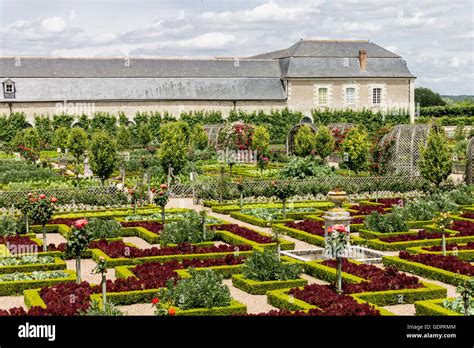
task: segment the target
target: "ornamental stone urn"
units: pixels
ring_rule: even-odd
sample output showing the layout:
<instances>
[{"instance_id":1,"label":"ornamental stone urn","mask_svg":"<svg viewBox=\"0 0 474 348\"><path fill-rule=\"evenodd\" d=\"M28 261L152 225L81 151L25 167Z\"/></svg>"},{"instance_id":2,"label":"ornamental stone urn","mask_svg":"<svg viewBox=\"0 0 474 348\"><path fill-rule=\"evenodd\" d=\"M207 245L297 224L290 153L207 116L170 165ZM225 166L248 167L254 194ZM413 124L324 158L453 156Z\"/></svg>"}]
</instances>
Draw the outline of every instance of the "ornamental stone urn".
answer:
<instances>
[{"instance_id":1,"label":"ornamental stone urn","mask_svg":"<svg viewBox=\"0 0 474 348\"><path fill-rule=\"evenodd\" d=\"M336 208L339 207L339 209L346 200L347 202L347 196L346 192L338 188L336 188L333 190L328 192L327 199L331 202L335 204Z\"/></svg>"}]
</instances>

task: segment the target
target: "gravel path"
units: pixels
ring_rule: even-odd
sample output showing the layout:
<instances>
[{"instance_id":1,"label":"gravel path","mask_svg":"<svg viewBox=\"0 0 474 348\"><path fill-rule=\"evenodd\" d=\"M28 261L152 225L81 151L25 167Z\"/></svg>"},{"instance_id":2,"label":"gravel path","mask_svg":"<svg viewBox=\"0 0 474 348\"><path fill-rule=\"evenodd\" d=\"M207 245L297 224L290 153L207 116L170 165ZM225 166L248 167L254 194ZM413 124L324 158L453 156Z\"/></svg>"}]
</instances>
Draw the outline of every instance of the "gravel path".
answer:
<instances>
[{"instance_id":1,"label":"gravel path","mask_svg":"<svg viewBox=\"0 0 474 348\"><path fill-rule=\"evenodd\" d=\"M154 308L153 308L151 303L141 303L139 304L128 305L122 306L118 306L118 307L123 313L127 315L138 316L150 316L154 315Z\"/></svg>"},{"instance_id":2,"label":"gravel path","mask_svg":"<svg viewBox=\"0 0 474 348\"><path fill-rule=\"evenodd\" d=\"M247 313L252 314L256 314L269 311L277 308L272 306L267 303L267 295L252 295L245 292L237 288L232 285L232 279L226 279L222 282L229 287L232 298L239 302L244 303L247 307Z\"/></svg>"},{"instance_id":3,"label":"gravel path","mask_svg":"<svg viewBox=\"0 0 474 348\"><path fill-rule=\"evenodd\" d=\"M92 274L92 270L98 265L91 259L81 259L81 277L82 281L87 281L93 284L100 284L101 280L101 274ZM76 259L72 260L66 260L67 269L76 271ZM107 279L115 280L115 269L109 268L107 271Z\"/></svg>"},{"instance_id":4,"label":"gravel path","mask_svg":"<svg viewBox=\"0 0 474 348\"><path fill-rule=\"evenodd\" d=\"M400 305L396 305L381 307L382 308L387 310L397 315L406 316L410 316L415 315L415 308L414 304L402 304Z\"/></svg>"},{"instance_id":5,"label":"gravel path","mask_svg":"<svg viewBox=\"0 0 474 348\"><path fill-rule=\"evenodd\" d=\"M0 296L0 309L9 309L15 307L22 307L26 309L26 305L25 305L23 296Z\"/></svg>"},{"instance_id":6,"label":"gravel path","mask_svg":"<svg viewBox=\"0 0 474 348\"><path fill-rule=\"evenodd\" d=\"M57 245L62 243L66 243L66 239L60 234L58 233L47 233L46 240L47 244L51 244ZM41 240L43 239L43 237L42 233L38 233L37 235L36 233L36 237Z\"/></svg>"}]
</instances>

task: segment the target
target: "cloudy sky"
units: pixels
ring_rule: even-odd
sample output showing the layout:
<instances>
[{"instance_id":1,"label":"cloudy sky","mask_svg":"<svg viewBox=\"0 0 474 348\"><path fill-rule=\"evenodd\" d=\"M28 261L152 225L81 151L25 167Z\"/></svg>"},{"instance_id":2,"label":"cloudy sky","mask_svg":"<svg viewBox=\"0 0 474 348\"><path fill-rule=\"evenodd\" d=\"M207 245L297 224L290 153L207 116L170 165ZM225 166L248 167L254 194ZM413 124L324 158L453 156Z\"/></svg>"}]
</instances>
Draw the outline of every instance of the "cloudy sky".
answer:
<instances>
[{"instance_id":1,"label":"cloudy sky","mask_svg":"<svg viewBox=\"0 0 474 348\"><path fill-rule=\"evenodd\" d=\"M168 0L0 0L0 56L202 56L244 56L287 47L301 38L310 39L368 39L404 57L410 69L418 77L416 85L429 87L443 94L474 94L474 6L472 0L294 0L290 1L264 0Z\"/></svg>"}]
</instances>

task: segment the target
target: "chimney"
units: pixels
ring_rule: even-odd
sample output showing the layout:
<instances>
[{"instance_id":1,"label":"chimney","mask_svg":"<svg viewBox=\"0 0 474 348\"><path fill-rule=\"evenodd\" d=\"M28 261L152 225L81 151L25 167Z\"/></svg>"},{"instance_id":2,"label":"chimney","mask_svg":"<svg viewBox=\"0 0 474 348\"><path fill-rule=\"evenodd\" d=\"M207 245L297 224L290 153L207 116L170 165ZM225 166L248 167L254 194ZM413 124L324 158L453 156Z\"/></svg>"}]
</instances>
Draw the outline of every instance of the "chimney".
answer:
<instances>
[{"instance_id":1,"label":"chimney","mask_svg":"<svg viewBox=\"0 0 474 348\"><path fill-rule=\"evenodd\" d=\"M364 71L366 70L367 56L365 50L359 50L359 60L360 68L363 72Z\"/></svg>"}]
</instances>

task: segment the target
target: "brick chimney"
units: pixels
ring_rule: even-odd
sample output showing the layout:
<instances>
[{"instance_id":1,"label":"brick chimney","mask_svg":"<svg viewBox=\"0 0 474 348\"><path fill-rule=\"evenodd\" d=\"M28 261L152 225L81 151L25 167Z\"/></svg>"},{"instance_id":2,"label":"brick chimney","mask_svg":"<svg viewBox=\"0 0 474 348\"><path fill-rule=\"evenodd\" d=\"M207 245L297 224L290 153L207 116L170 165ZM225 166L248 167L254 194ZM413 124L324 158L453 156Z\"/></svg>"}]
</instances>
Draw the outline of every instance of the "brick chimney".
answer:
<instances>
[{"instance_id":1,"label":"brick chimney","mask_svg":"<svg viewBox=\"0 0 474 348\"><path fill-rule=\"evenodd\" d=\"M360 68L363 72L364 71L366 70L367 56L365 50L359 50L359 60Z\"/></svg>"}]
</instances>

